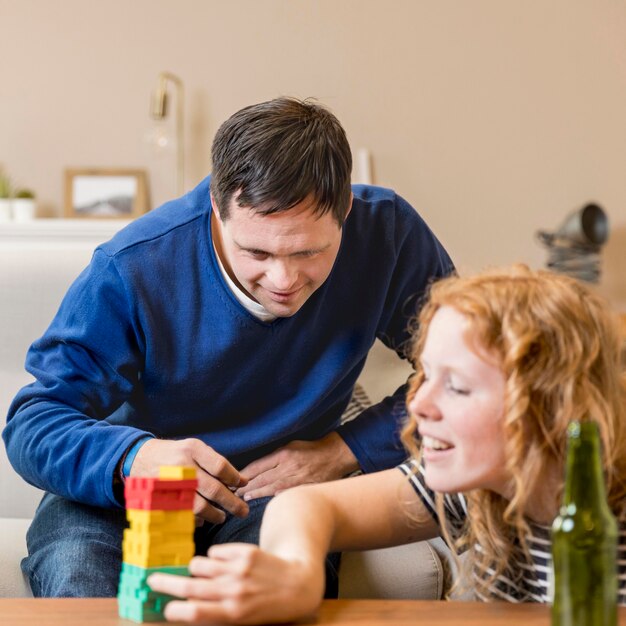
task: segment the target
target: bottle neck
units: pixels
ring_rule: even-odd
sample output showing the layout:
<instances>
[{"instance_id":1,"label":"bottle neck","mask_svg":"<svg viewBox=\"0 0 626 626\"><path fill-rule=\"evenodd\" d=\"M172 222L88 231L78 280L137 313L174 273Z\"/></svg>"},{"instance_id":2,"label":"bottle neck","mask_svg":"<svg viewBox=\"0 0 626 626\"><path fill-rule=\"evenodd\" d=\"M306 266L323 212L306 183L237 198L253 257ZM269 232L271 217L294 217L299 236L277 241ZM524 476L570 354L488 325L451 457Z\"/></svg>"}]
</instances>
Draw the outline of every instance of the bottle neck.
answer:
<instances>
[{"instance_id":1,"label":"bottle neck","mask_svg":"<svg viewBox=\"0 0 626 626\"><path fill-rule=\"evenodd\" d=\"M577 509L600 509L606 507L606 492L601 457L601 448L598 428L596 422L573 422L568 429L568 442L565 485L563 499L563 506L575 505Z\"/></svg>"}]
</instances>

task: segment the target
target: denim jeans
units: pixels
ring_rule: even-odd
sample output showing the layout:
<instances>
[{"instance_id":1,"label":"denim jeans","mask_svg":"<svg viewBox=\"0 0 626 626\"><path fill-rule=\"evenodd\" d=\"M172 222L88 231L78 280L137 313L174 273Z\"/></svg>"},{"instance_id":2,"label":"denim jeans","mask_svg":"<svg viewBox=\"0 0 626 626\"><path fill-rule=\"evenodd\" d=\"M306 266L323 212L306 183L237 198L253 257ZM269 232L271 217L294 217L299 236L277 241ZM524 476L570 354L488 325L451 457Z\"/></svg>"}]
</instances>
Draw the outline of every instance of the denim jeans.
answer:
<instances>
[{"instance_id":1,"label":"denim jeans","mask_svg":"<svg viewBox=\"0 0 626 626\"><path fill-rule=\"evenodd\" d=\"M116 595L122 560L122 542L123 530L127 525L124 509L103 509L75 502L47 493L43 497L27 534L28 556L21 562L22 570L28 577L34 597L112 597ZM261 520L266 506L270 498L260 498L249 502L250 514L244 520L227 514L225 523L217 525L206 523L195 531L196 554L204 555L211 545L231 542L258 543ZM338 585L337 573L340 554L330 554L326 561L326 597L336 597Z\"/></svg>"}]
</instances>

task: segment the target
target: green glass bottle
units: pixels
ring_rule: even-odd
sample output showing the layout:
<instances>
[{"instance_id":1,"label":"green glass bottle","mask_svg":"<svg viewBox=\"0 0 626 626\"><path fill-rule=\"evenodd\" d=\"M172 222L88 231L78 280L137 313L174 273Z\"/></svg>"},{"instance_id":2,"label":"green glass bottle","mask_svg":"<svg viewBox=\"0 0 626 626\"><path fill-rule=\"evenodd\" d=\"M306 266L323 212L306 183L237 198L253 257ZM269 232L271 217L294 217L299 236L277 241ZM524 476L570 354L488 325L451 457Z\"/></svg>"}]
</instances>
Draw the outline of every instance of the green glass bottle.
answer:
<instances>
[{"instance_id":1,"label":"green glass bottle","mask_svg":"<svg viewBox=\"0 0 626 626\"><path fill-rule=\"evenodd\" d=\"M561 509L552 526L552 551L554 571L554 600L552 610L552 626L616 626L617 619L617 522L607 503L603 472L598 428L596 423L584 421L571 423L568 429L568 443L564 491Z\"/></svg>"}]
</instances>

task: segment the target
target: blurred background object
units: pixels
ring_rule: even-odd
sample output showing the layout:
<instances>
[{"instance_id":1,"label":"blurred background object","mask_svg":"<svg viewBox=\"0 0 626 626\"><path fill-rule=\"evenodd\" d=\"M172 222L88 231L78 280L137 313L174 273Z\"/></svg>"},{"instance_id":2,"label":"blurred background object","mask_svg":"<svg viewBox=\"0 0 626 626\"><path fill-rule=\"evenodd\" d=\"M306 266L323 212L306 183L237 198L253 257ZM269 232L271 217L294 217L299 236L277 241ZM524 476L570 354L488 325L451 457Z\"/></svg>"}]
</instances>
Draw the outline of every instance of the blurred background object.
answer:
<instances>
[{"instance_id":1,"label":"blurred background object","mask_svg":"<svg viewBox=\"0 0 626 626\"><path fill-rule=\"evenodd\" d=\"M537 235L539 240L548 250L549 254L547 265L549 269L592 283L599 283L601 271L601 249L608 239L609 227L607 215L599 205L591 203L569 214L558 229L554 232L538 231Z\"/></svg>"},{"instance_id":2,"label":"blurred background object","mask_svg":"<svg viewBox=\"0 0 626 626\"><path fill-rule=\"evenodd\" d=\"M184 92L182 80L171 72L161 72L158 77L157 88L153 91L151 99L150 114L155 123L154 127L148 135L148 139L157 151L166 151L173 142L176 155L175 163L176 169L176 192L180 197L184 192ZM167 90L168 81L175 86L176 94L175 125L175 137L173 140L165 121L169 113L170 96Z\"/></svg>"}]
</instances>

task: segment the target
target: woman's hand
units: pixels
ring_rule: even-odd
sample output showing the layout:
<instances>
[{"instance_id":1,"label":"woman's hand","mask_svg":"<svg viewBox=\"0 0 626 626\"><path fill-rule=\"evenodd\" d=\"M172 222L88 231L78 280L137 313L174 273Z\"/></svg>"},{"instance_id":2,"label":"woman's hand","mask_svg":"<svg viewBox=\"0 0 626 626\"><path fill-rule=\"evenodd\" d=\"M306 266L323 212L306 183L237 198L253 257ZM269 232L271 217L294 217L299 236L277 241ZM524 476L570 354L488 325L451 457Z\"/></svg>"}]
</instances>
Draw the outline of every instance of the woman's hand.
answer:
<instances>
[{"instance_id":1,"label":"woman's hand","mask_svg":"<svg viewBox=\"0 0 626 626\"><path fill-rule=\"evenodd\" d=\"M164 611L167 621L181 621L194 623L211 622L222 622L234 624L253 624L287 622L308 615L318 607L323 597L324 583L323 563L309 563L298 560L287 560L263 551L255 545L238 543L211 546L207 557L194 557L188 566L193 578L156 573L148 577L148 584L154 590L187 599L183 601L170 601Z\"/></svg>"}]
</instances>

